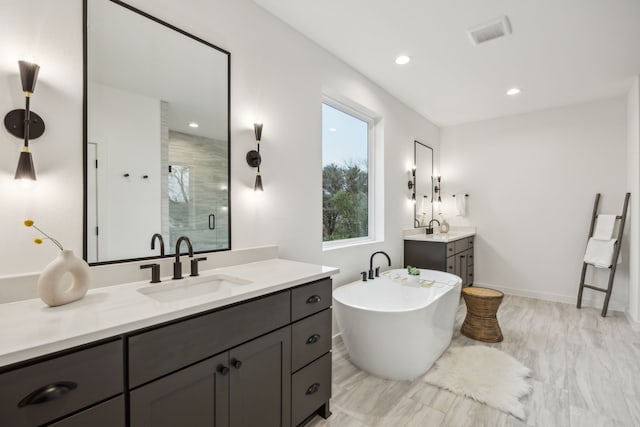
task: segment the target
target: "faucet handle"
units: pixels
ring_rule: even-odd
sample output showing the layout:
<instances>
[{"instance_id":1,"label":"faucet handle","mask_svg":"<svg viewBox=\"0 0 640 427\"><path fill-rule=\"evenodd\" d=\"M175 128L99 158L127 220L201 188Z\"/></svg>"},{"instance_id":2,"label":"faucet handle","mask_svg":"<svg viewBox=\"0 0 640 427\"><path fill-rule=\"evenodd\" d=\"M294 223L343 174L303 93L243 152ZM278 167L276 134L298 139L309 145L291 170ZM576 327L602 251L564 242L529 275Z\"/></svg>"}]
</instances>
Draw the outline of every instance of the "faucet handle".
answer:
<instances>
[{"instance_id":1,"label":"faucet handle","mask_svg":"<svg viewBox=\"0 0 640 427\"><path fill-rule=\"evenodd\" d=\"M368 272L364 271L360 273L362 276L362 281L365 282L367 281L367 273Z\"/></svg>"},{"instance_id":2,"label":"faucet handle","mask_svg":"<svg viewBox=\"0 0 640 427\"><path fill-rule=\"evenodd\" d=\"M141 264L140 269L146 269L151 268L152 278L150 283L159 283L161 282L160 277L160 264L155 263L142 265Z\"/></svg>"},{"instance_id":3,"label":"faucet handle","mask_svg":"<svg viewBox=\"0 0 640 427\"><path fill-rule=\"evenodd\" d=\"M375 277L380 277L380 268L379 266L375 268Z\"/></svg>"},{"instance_id":4,"label":"faucet handle","mask_svg":"<svg viewBox=\"0 0 640 427\"><path fill-rule=\"evenodd\" d=\"M207 260L207 258L205 257L201 257L199 258L193 258L191 261L191 271L190 276L195 277L195 276L199 276L198 267L198 262Z\"/></svg>"}]
</instances>

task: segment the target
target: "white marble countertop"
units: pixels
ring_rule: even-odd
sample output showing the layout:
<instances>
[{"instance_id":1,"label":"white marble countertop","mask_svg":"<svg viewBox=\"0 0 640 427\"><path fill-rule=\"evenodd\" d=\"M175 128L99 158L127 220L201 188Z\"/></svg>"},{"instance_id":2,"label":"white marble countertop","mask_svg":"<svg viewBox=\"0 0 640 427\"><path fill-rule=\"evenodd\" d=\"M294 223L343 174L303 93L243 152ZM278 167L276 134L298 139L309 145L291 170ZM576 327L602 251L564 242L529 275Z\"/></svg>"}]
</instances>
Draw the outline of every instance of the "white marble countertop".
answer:
<instances>
[{"instance_id":1,"label":"white marble countertop","mask_svg":"<svg viewBox=\"0 0 640 427\"><path fill-rule=\"evenodd\" d=\"M456 229L444 234L440 233L436 233L428 235L425 233L424 229L418 234L412 234L404 236L404 240L420 241L435 242L442 242L446 243L451 242L475 235L476 233L475 227L464 228Z\"/></svg>"},{"instance_id":2,"label":"white marble countertop","mask_svg":"<svg viewBox=\"0 0 640 427\"><path fill-rule=\"evenodd\" d=\"M58 307L49 307L39 299L34 299L0 304L0 367L79 345L114 336L185 316L235 303L320 279L339 273L335 268L280 259L271 259L251 263L205 271L197 278L186 277L179 284L188 285L195 280L205 281L207 276L225 275L241 279L250 283L225 288L223 292L216 292L164 302L160 302L138 291L143 288L167 286L177 282L165 277L162 283L151 284L147 281L91 289L82 300Z\"/></svg>"}]
</instances>

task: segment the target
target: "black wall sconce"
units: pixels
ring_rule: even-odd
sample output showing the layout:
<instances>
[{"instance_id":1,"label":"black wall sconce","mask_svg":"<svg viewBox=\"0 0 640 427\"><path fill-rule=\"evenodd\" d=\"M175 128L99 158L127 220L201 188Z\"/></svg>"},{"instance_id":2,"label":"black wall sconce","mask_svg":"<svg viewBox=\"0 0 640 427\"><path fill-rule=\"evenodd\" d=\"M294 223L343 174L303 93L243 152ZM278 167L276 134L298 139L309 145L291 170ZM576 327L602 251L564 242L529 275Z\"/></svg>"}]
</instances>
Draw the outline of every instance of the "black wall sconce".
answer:
<instances>
[{"instance_id":1,"label":"black wall sconce","mask_svg":"<svg viewBox=\"0 0 640 427\"><path fill-rule=\"evenodd\" d=\"M436 182L435 183L433 189L434 193L438 195L437 202L435 197L434 195L433 201L438 203L438 204L442 202L441 195L441 176L436 176L438 177L432 177L432 180Z\"/></svg>"},{"instance_id":2,"label":"black wall sconce","mask_svg":"<svg viewBox=\"0 0 640 427\"><path fill-rule=\"evenodd\" d=\"M27 187L36 181L36 175L32 155L29 151L29 140L38 138L45 132L45 125L43 119L35 113L30 111L30 98L34 91L40 67L36 64L25 61L18 61L22 86L26 98L25 105L25 109L15 109L6 114L4 121L5 126L9 132L16 137L25 139L22 151L20 154L18 164L15 175L15 180Z\"/></svg>"},{"instance_id":3,"label":"black wall sconce","mask_svg":"<svg viewBox=\"0 0 640 427\"><path fill-rule=\"evenodd\" d=\"M408 182L408 186L409 190L412 190L411 199L413 203L416 203L416 196L414 188L415 188L415 183L416 169L414 166L410 172L410 179Z\"/></svg>"},{"instance_id":4,"label":"black wall sconce","mask_svg":"<svg viewBox=\"0 0 640 427\"><path fill-rule=\"evenodd\" d=\"M254 123L254 129L257 146L257 150L251 150L247 153L246 158L248 165L252 167L257 168L257 172L254 187L254 191L263 191L263 187L262 182L260 171L261 158L260 151L260 144L263 125L262 123Z\"/></svg>"}]
</instances>

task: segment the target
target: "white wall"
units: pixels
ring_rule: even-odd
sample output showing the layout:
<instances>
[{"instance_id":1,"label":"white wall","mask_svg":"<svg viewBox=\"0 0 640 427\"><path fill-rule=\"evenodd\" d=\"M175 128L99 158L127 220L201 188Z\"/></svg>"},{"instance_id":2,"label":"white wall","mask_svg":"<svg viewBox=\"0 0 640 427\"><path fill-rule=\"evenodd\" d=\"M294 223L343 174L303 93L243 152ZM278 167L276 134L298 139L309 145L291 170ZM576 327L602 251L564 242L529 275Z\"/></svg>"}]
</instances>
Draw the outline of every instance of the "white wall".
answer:
<instances>
[{"instance_id":1,"label":"white wall","mask_svg":"<svg viewBox=\"0 0 640 427\"><path fill-rule=\"evenodd\" d=\"M413 161L413 140L417 139L434 147L437 157L439 133L437 128L361 75L248 0L204 0L174 1L131 0L131 4L231 52L232 247L238 249L277 243L282 257L340 267L342 272L337 278L338 283L355 280L368 264L369 255L375 250L387 250L396 266L402 265L402 229L412 225L412 206L408 203L407 168ZM41 66L40 78L33 99L33 109L45 118L48 128L44 136L32 146L39 179L37 190L27 195L14 189L13 179L20 141L0 130L0 199L2 203L0 233L5 244L0 247L0 276L40 271L55 255L54 247L35 247L30 241L33 235L21 225L24 217L31 217L70 248L80 253L82 246L82 21L81 2L77 0L17 0L0 4L0 110L6 111L23 106L16 61L26 54L33 55ZM323 92L341 94L381 116L383 156L379 160L384 164L384 242L323 253L321 217L321 104ZM263 161L261 167L265 193L257 196L252 190L255 171L246 165L245 153L254 147L252 124L258 120L264 122L261 150ZM93 270L117 272L120 280L125 269L133 279L147 276L130 264ZM217 256L209 256L208 266L215 266ZM169 271L168 261L163 264L163 271Z\"/></svg>"},{"instance_id":2,"label":"white wall","mask_svg":"<svg viewBox=\"0 0 640 427\"><path fill-rule=\"evenodd\" d=\"M626 101L619 98L444 128L442 133L440 158L445 216L455 225L469 223L477 226L475 250L475 283L506 290L510 293L566 302L575 303L595 192L603 193L600 204L602 213L620 213L626 189ZM626 239L623 245L623 264L618 268L610 308L623 309L627 307L629 251ZM450 194L468 192L468 218L451 217L454 201ZM606 272L595 279L600 284L607 278ZM585 302L596 292L585 290ZM602 294L597 293L598 308Z\"/></svg>"},{"instance_id":3,"label":"white wall","mask_svg":"<svg viewBox=\"0 0 640 427\"><path fill-rule=\"evenodd\" d=\"M151 251L149 244L150 236L162 229L161 224L161 123L160 100L91 82L88 115L88 142L96 144L98 153L97 188L98 224L100 231L98 237L98 258L88 258L91 262L148 256L153 256L158 251ZM135 212L131 208L132 204L136 206ZM143 179L144 174L149 178Z\"/></svg>"},{"instance_id":4,"label":"white wall","mask_svg":"<svg viewBox=\"0 0 640 427\"><path fill-rule=\"evenodd\" d=\"M640 263L640 215L640 101L640 75L634 81L627 98L627 123L628 127L627 136L627 188L632 194L630 205L630 224L631 228L630 239L629 300L629 317L636 323L640 322L640 279L639 275Z\"/></svg>"}]
</instances>

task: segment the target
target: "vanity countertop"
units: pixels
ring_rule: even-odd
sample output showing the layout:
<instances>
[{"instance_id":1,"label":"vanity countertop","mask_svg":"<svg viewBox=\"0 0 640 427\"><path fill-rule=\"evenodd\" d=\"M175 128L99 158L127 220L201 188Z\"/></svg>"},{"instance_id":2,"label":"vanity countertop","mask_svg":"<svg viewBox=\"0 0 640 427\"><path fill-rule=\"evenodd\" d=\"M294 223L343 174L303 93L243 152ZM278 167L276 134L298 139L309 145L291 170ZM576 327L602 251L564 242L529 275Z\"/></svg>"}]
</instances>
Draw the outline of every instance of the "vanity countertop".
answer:
<instances>
[{"instance_id":1,"label":"vanity countertop","mask_svg":"<svg viewBox=\"0 0 640 427\"><path fill-rule=\"evenodd\" d=\"M34 299L0 304L0 329L2 336L0 347L0 367L50 353L99 340L201 312L221 307L331 276L340 272L336 268L280 259L271 259L201 272L198 281L206 281L207 276L230 276L241 279L250 283L231 286L223 292L214 292L200 296L160 302L138 291L143 288L166 286L178 282L165 278L162 283L154 284L144 281L91 289L83 299L63 306L49 307L39 299ZM186 275L183 284L188 285L190 278Z\"/></svg>"},{"instance_id":2,"label":"vanity countertop","mask_svg":"<svg viewBox=\"0 0 640 427\"><path fill-rule=\"evenodd\" d=\"M420 241L431 242L442 242L447 243L462 239L468 237L470 237L476 234L475 228L463 228L465 229L453 230L445 234L439 233L435 233L428 236L423 229L419 234L412 234L404 236L404 240Z\"/></svg>"}]
</instances>

